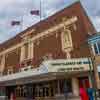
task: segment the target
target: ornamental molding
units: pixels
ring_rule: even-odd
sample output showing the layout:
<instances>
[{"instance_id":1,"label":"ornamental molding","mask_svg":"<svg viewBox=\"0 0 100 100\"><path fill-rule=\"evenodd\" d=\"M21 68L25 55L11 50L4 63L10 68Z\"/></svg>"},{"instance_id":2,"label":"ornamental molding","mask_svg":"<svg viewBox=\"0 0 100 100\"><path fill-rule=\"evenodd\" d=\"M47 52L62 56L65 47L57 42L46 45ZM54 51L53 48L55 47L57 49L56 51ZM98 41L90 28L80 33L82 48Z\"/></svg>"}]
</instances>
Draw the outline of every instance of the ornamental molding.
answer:
<instances>
[{"instance_id":1,"label":"ornamental molding","mask_svg":"<svg viewBox=\"0 0 100 100\"><path fill-rule=\"evenodd\" d=\"M46 36L46 35L51 35L54 34L54 31L58 30L59 29L63 28L64 26L66 26L73 24L79 19L76 16L71 18L69 18L69 20L66 20L65 22L63 22L49 29L48 29L45 31L41 33L40 33L32 38L33 41L42 37ZM55 32L56 33L56 32Z\"/></svg>"},{"instance_id":2,"label":"ornamental molding","mask_svg":"<svg viewBox=\"0 0 100 100\"><path fill-rule=\"evenodd\" d=\"M35 32L35 29L31 29L30 31L23 33L25 34L20 35L21 38L24 38L28 36L28 37L33 33Z\"/></svg>"}]
</instances>

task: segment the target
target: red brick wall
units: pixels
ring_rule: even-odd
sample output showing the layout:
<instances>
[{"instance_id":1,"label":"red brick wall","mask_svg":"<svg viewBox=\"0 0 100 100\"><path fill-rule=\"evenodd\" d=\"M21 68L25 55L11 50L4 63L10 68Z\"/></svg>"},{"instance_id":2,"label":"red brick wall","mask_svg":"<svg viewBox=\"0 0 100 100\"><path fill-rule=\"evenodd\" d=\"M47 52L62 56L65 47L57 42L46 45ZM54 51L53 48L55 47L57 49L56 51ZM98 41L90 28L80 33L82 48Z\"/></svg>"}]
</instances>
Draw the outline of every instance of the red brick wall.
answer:
<instances>
[{"instance_id":1,"label":"red brick wall","mask_svg":"<svg viewBox=\"0 0 100 100\"><path fill-rule=\"evenodd\" d=\"M78 21L76 22L77 30L74 30L72 26L69 28L71 31L72 39L73 43L73 47L74 47L72 52L71 53L71 57L74 58L82 57L86 57L90 56L90 53L89 48L87 43L88 33L88 32L92 33L96 33L96 31L92 24L91 23L88 17L84 11L84 10L80 4L81 3L76 3L76 4L72 6L74 7L70 7L66 10L65 8L61 13L58 14L59 17L55 18L56 16L51 17L56 20L55 22L56 24L60 22L61 22L61 18L65 17L66 16L70 18L73 16L77 16L78 17ZM35 42L34 54L35 52L34 61L38 63L40 59L40 63L42 58L42 57L47 54L50 53L52 54L54 59L56 58L57 59L61 59L65 58L65 54L61 49L61 31L64 31L62 30L58 30L58 37L56 38L55 34L47 37L45 37L41 40L40 38L40 42L37 46ZM50 27L49 26L50 22L49 24L45 27ZM51 23L52 25L52 22Z\"/></svg>"}]
</instances>

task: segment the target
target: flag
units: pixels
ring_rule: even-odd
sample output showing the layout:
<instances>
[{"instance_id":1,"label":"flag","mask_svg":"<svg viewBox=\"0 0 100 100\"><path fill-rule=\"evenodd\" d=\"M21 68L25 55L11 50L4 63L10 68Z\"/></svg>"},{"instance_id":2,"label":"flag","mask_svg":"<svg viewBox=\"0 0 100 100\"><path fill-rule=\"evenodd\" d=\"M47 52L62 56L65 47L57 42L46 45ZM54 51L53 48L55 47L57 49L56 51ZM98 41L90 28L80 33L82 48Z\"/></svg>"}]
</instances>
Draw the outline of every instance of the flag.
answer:
<instances>
[{"instance_id":1,"label":"flag","mask_svg":"<svg viewBox=\"0 0 100 100\"><path fill-rule=\"evenodd\" d=\"M35 15L39 16L40 14L39 10L31 10L30 13L31 15Z\"/></svg>"},{"instance_id":2,"label":"flag","mask_svg":"<svg viewBox=\"0 0 100 100\"><path fill-rule=\"evenodd\" d=\"M12 21L11 24L12 26L19 25L20 25L20 21Z\"/></svg>"}]
</instances>

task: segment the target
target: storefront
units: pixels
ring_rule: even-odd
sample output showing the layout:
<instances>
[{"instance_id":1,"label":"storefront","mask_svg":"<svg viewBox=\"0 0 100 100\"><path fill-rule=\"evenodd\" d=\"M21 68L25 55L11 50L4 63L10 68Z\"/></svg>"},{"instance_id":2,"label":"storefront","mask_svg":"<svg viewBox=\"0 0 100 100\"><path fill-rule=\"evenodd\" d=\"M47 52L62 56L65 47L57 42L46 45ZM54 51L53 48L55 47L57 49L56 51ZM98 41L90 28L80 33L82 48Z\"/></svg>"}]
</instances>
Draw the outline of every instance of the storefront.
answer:
<instances>
[{"instance_id":1,"label":"storefront","mask_svg":"<svg viewBox=\"0 0 100 100\"><path fill-rule=\"evenodd\" d=\"M5 76L6 78L1 78L0 80L0 84L1 82L2 86L5 86L6 93L5 93L8 97L8 99L11 99L11 95L17 99L15 100L27 100L25 99L32 100L65 100L65 98L68 98L68 100L72 100L73 97L73 100L80 100L79 93L79 89L80 87L84 87L86 89L90 87L91 86L91 82L89 74L91 63L88 58L79 58L79 59L57 60L51 60L43 62L42 64L37 70L37 71L35 75L31 69L30 74L31 75L27 74L28 72L22 72L19 76L21 77L18 77L18 73L15 75L17 75L16 78L12 75L12 78L10 74L10 76L8 80L7 80L7 76ZM25 77L26 73L28 77ZM44 68L45 70L45 71L43 70ZM32 69L35 70L37 69ZM21 75L22 73L22 77Z\"/></svg>"},{"instance_id":2,"label":"storefront","mask_svg":"<svg viewBox=\"0 0 100 100\"><path fill-rule=\"evenodd\" d=\"M45 82L35 83L26 84L22 85L12 86L14 87L10 86L6 87L7 91L8 90L7 94L9 97L10 100L10 96L11 92L13 92L13 93L16 97L17 99L21 98L19 99L23 98L32 99L37 99L37 100L41 98L41 99L45 100L44 99L54 98L57 94L64 94L65 90L64 92L64 89L67 88L67 91L66 92L70 93L72 92L71 88L72 90L71 85L71 80L67 80L69 81L63 79L59 80L53 80ZM64 86L65 82L68 86L68 88ZM11 90L12 88L12 91Z\"/></svg>"}]
</instances>

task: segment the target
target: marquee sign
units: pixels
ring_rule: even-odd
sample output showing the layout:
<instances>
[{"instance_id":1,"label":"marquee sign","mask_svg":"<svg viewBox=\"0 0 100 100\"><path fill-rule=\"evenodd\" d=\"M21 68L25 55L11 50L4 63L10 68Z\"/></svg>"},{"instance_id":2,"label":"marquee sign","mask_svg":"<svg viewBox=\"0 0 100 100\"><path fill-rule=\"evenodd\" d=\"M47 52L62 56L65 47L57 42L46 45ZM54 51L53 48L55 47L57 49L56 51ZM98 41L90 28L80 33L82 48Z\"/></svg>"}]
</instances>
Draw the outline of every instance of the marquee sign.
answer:
<instances>
[{"instance_id":1,"label":"marquee sign","mask_svg":"<svg viewBox=\"0 0 100 100\"><path fill-rule=\"evenodd\" d=\"M89 71L91 67L91 70L93 70L92 64L90 59L88 58L75 58L77 59L73 59L59 60L54 60L46 61L44 65L46 65L48 68L48 72L74 72L74 71L78 72L85 71Z\"/></svg>"}]
</instances>

